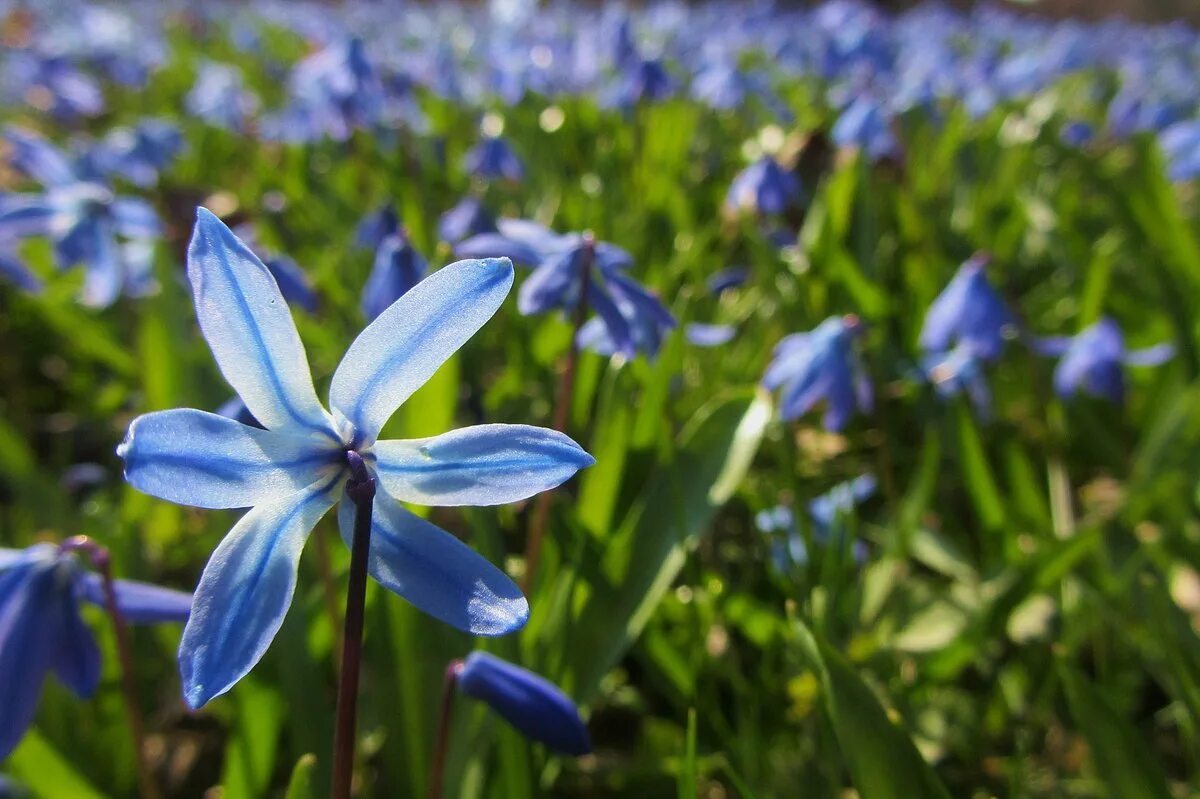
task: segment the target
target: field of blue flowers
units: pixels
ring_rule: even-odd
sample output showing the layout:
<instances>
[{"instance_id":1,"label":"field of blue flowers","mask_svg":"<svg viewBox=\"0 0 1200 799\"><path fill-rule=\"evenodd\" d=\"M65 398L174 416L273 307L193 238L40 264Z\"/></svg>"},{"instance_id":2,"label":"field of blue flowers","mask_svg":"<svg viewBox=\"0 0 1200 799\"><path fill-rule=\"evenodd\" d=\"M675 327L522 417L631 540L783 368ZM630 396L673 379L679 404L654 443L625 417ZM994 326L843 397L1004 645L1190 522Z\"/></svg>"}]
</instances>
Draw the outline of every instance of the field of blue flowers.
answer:
<instances>
[{"instance_id":1,"label":"field of blue flowers","mask_svg":"<svg viewBox=\"0 0 1200 799\"><path fill-rule=\"evenodd\" d=\"M768 2L592 4L498 0L488 3L0 3L0 797L316 797L832 799L1200 798L1200 33L1182 25L1059 22L988 7L963 12L927 4L893 17L853 0L800 8Z\"/></svg>"}]
</instances>

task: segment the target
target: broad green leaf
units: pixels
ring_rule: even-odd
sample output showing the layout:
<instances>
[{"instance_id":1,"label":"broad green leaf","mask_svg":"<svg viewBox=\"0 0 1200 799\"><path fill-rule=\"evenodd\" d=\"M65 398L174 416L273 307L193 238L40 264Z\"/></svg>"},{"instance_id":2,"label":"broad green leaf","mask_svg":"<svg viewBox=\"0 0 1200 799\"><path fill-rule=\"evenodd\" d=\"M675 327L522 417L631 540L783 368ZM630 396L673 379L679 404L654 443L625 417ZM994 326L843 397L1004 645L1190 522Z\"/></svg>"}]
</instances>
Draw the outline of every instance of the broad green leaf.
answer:
<instances>
[{"instance_id":1,"label":"broad green leaf","mask_svg":"<svg viewBox=\"0 0 1200 799\"><path fill-rule=\"evenodd\" d=\"M863 799L950 799L950 794L929 765L922 757L909 735L892 721L873 693L843 656L822 642L799 621L794 620L795 632L803 654L820 679L825 708L834 729L842 756L855 788Z\"/></svg>"},{"instance_id":2,"label":"broad green leaf","mask_svg":"<svg viewBox=\"0 0 1200 799\"><path fill-rule=\"evenodd\" d=\"M255 799L266 794L275 770L277 746L286 704L278 691L253 677L247 677L239 682L229 696L234 712L233 728L225 750L225 761L221 781L225 799Z\"/></svg>"},{"instance_id":3,"label":"broad green leaf","mask_svg":"<svg viewBox=\"0 0 1200 799\"><path fill-rule=\"evenodd\" d=\"M98 791L73 768L70 761L61 754L34 730L30 730L6 761L6 771L18 782L26 787L39 799L57 799L61 797L73 799L105 799L105 794Z\"/></svg>"}]
</instances>

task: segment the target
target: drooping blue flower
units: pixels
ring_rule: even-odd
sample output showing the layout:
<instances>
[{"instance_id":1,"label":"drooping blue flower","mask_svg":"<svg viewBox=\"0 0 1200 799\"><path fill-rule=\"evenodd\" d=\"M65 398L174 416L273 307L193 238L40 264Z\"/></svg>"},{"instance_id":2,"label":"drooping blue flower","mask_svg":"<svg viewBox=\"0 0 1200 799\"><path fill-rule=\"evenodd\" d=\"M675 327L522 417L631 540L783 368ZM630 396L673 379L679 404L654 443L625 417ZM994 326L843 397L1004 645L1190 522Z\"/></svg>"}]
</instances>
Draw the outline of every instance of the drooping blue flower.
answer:
<instances>
[{"instance_id":1,"label":"drooping blue flower","mask_svg":"<svg viewBox=\"0 0 1200 799\"><path fill-rule=\"evenodd\" d=\"M930 382L939 396L946 398L965 393L980 416L986 419L991 415L991 394L983 369L984 363L967 344L960 344L948 352L926 354L921 361L921 370L926 380Z\"/></svg>"},{"instance_id":2,"label":"drooping blue flower","mask_svg":"<svg viewBox=\"0 0 1200 799\"><path fill-rule=\"evenodd\" d=\"M840 431L856 411L868 412L873 404L871 386L859 363L854 347L854 340L861 325L857 317L835 317L826 320L810 332L790 334L778 343L762 382L768 390L782 389L780 400L780 415L785 421L799 418L820 402L825 400L826 408L823 423L827 430Z\"/></svg>"},{"instance_id":3,"label":"drooping blue flower","mask_svg":"<svg viewBox=\"0 0 1200 799\"><path fill-rule=\"evenodd\" d=\"M373 251L377 251L384 240L400 232L400 221L394 205L389 202L364 217L360 222L356 230L355 241L356 246Z\"/></svg>"},{"instance_id":4,"label":"drooping blue flower","mask_svg":"<svg viewBox=\"0 0 1200 799\"><path fill-rule=\"evenodd\" d=\"M1003 300L988 281L986 271L990 258L984 254L976 254L965 262L951 281L933 303L927 312L919 342L921 347L928 352L945 352L957 344L965 344L976 358L987 362L998 358L1006 341L1015 334L1016 320Z\"/></svg>"},{"instance_id":5,"label":"drooping blue flower","mask_svg":"<svg viewBox=\"0 0 1200 799\"><path fill-rule=\"evenodd\" d=\"M496 179L503 179L518 183L524 178L524 166L506 139L498 136L484 136L479 143L466 154L465 167L468 173L476 178L485 180Z\"/></svg>"},{"instance_id":6,"label":"drooping blue flower","mask_svg":"<svg viewBox=\"0 0 1200 799\"><path fill-rule=\"evenodd\" d=\"M205 508L250 508L214 552L201 577L179 655L186 701L195 708L228 690L258 662L278 630L292 598L300 553L311 529L342 496L349 474L348 453L355 451L381 486L373 508L369 572L379 583L444 622L478 635L500 635L525 624L528 603L511 579L461 541L405 509L401 502L435 505L495 505L521 500L557 485L595 461L565 434L525 425L479 425L424 439L377 441L385 421L499 309L513 282L512 265L504 260L464 260L437 271L395 302L356 338L332 377L328 412L317 399L301 341L274 279L264 265L213 215L201 207L188 254L188 271L200 326L221 371L264 430L199 410L174 409L135 418L119 450L131 486L162 499ZM345 541L353 535L355 503L343 501L337 517Z\"/></svg>"},{"instance_id":7,"label":"drooping blue flower","mask_svg":"<svg viewBox=\"0 0 1200 799\"><path fill-rule=\"evenodd\" d=\"M588 233L558 234L536 223L524 220L502 219L497 222L498 232L478 235L459 243L454 250L458 255L470 257L504 257L533 266L534 270L521 286L517 308L527 316L556 308L569 313L577 308L586 291L587 306L599 317L586 323L580 331L578 344L600 352L619 353L630 359L640 350L650 356L655 354L666 330L674 326L674 319L656 296L624 273L632 264L632 256L613 244L596 240Z\"/></svg>"},{"instance_id":8,"label":"drooping blue flower","mask_svg":"<svg viewBox=\"0 0 1200 799\"><path fill-rule=\"evenodd\" d=\"M786 211L799 199L800 183L791 172L782 168L771 156L764 156L743 170L734 179L725 198L725 207L731 211L747 210L764 214L780 214Z\"/></svg>"},{"instance_id":9,"label":"drooping blue flower","mask_svg":"<svg viewBox=\"0 0 1200 799\"><path fill-rule=\"evenodd\" d=\"M216 127L235 130L242 130L259 107L258 98L246 88L242 73L235 66L206 61L200 68L195 81L185 100L185 107L190 114Z\"/></svg>"},{"instance_id":10,"label":"drooping blue flower","mask_svg":"<svg viewBox=\"0 0 1200 799\"><path fill-rule=\"evenodd\" d=\"M619 66L620 71L616 82L608 93L607 104L622 108L630 108L644 102L658 102L668 99L677 92L677 83L671 76L662 60L658 58L638 58Z\"/></svg>"},{"instance_id":11,"label":"drooping blue flower","mask_svg":"<svg viewBox=\"0 0 1200 799\"><path fill-rule=\"evenodd\" d=\"M485 702L523 735L556 751L575 756L591 753L591 744L587 729L575 704L562 690L541 676L483 651L475 651L470 654L458 668L456 684L463 694Z\"/></svg>"},{"instance_id":12,"label":"drooping blue flower","mask_svg":"<svg viewBox=\"0 0 1200 799\"><path fill-rule=\"evenodd\" d=\"M348 38L334 43L298 64L289 79L291 103L282 114L264 123L264 135L286 141L305 141L325 137L340 141L347 139L354 130L372 128L384 122L389 107L382 78L368 57L363 41L358 38Z\"/></svg>"},{"instance_id":13,"label":"drooping blue flower","mask_svg":"<svg viewBox=\"0 0 1200 799\"><path fill-rule=\"evenodd\" d=\"M426 260L412 245L404 231L400 230L382 240L376 252L372 271L364 287L361 300L361 308L368 321L373 320L422 280L425 276L428 268Z\"/></svg>"},{"instance_id":14,"label":"drooping blue flower","mask_svg":"<svg viewBox=\"0 0 1200 799\"><path fill-rule=\"evenodd\" d=\"M0 241L41 235L52 239L58 268L65 269L81 263L86 271L82 302L98 308L111 304L123 291L136 297L153 289L149 257L152 243L162 233L156 211L143 199L119 196L87 170L87 165L72 161L39 136L12 128L4 134L11 148L13 165L45 187L42 194L0 194ZM118 235L130 240L122 243Z\"/></svg>"},{"instance_id":15,"label":"drooping blue flower","mask_svg":"<svg viewBox=\"0 0 1200 799\"><path fill-rule=\"evenodd\" d=\"M88 698L96 691L100 674L100 654L91 632L80 615L80 602L105 605L102 578L84 568L75 557L54 544L38 544L23 550L0 549L0 762L7 757L20 741L32 721L46 674L51 672L78 697ZM114 580L118 608L130 623L151 623L187 620L191 603L191 595L142 583Z\"/></svg>"},{"instance_id":16,"label":"drooping blue flower","mask_svg":"<svg viewBox=\"0 0 1200 799\"><path fill-rule=\"evenodd\" d=\"M1042 338L1033 342L1034 349L1042 354L1061 358L1054 372L1054 385L1057 394L1065 400L1081 392L1107 399L1118 404L1124 401L1126 386L1124 370L1126 366L1155 366L1164 363L1174 355L1174 345L1165 343L1134 351L1127 351L1123 334L1114 320L1105 317L1073 337Z\"/></svg>"},{"instance_id":17,"label":"drooping blue flower","mask_svg":"<svg viewBox=\"0 0 1200 799\"><path fill-rule=\"evenodd\" d=\"M873 496L877 489L877 479L871 474L864 474L852 480L839 484L825 494L814 499L807 505L814 543L825 547L839 545L846 532L842 519L858 506ZM788 505L780 505L756 513L755 524L759 531L773 536L772 562L779 571L786 572L792 567L806 565L809 554L805 540L795 523L792 510ZM852 545L853 557L857 563L864 563L868 554L866 544L860 540L855 540Z\"/></svg>"},{"instance_id":18,"label":"drooping blue flower","mask_svg":"<svg viewBox=\"0 0 1200 799\"><path fill-rule=\"evenodd\" d=\"M438 229L440 240L450 244L456 244L470 237L486 233L497 233L496 220L476 197L468 195L452 208L444 213L439 220Z\"/></svg>"},{"instance_id":19,"label":"drooping blue flower","mask_svg":"<svg viewBox=\"0 0 1200 799\"><path fill-rule=\"evenodd\" d=\"M889 116L883 105L869 94L863 93L857 96L840 114L831 131L831 138L839 147L852 147L862 151L873 161L897 155L899 151L899 145L891 129Z\"/></svg>"},{"instance_id":20,"label":"drooping blue flower","mask_svg":"<svg viewBox=\"0 0 1200 799\"><path fill-rule=\"evenodd\" d=\"M176 125L162 120L149 119L141 122L132 128L118 128L110 131L88 154L89 165L105 177L119 176L140 187L151 187L157 183L160 172L169 166L182 150L184 145L182 133Z\"/></svg>"}]
</instances>

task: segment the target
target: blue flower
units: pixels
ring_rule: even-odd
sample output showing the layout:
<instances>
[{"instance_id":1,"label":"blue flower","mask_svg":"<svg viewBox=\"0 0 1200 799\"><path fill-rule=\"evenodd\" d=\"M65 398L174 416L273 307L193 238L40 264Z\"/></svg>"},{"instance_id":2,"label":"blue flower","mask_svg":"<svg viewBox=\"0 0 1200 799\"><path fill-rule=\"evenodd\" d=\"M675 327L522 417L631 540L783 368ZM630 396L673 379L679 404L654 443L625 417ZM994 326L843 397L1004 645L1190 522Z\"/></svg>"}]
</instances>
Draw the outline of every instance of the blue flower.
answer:
<instances>
[{"instance_id":1,"label":"blue flower","mask_svg":"<svg viewBox=\"0 0 1200 799\"><path fill-rule=\"evenodd\" d=\"M356 229L355 244L362 248L376 251L387 237L396 235L400 230L400 222L395 207L392 203L388 203L363 218Z\"/></svg>"},{"instance_id":2,"label":"blue flower","mask_svg":"<svg viewBox=\"0 0 1200 799\"><path fill-rule=\"evenodd\" d=\"M1169 178L1175 182L1183 182L1200 176L1200 119L1175 123L1159 134L1158 140L1166 158Z\"/></svg>"},{"instance_id":3,"label":"blue flower","mask_svg":"<svg viewBox=\"0 0 1200 799\"><path fill-rule=\"evenodd\" d=\"M939 397L948 398L965 392L982 418L989 418L991 408L991 395L983 370L983 362L968 345L962 344L947 352L928 354L921 359L921 370L924 376L933 386Z\"/></svg>"},{"instance_id":4,"label":"blue flower","mask_svg":"<svg viewBox=\"0 0 1200 799\"><path fill-rule=\"evenodd\" d=\"M535 267L521 287L517 307L526 316L557 308L572 313L586 294L587 304L598 316L584 325L579 334L578 345L603 353L619 353L629 359L640 351L652 356L656 353L665 332L675 325L674 319L658 298L624 273L632 264L632 258L625 250L606 242L597 241L588 233L557 234L538 224L524 220L502 219L497 222L498 232L478 235L459 243L454 250L458 255L472 257L504 257Z\"/></svg>"},{"instance_id":5,"label":"blue flower","mask_svg":"<svg viewBox=\"0 0 1200 799\"><path fill-rule=\"evenodd\" d=\"M854 350L854 338L861 325L856 317L830 317L809 333L798 333L787 336L778 343L762 382L768 390L783 389L780 400L781 417L786 421L797 419L824 399L826 407L823 423L827 430L840 431L856 410L867 412L872 406L871 385L862 370Z\"/></svg>"},{"instance_id":6,"label":"blue flower","mask_svg":"<svg viewBox=\"0 0 1200 799\"><path fill-rule=\"evenodd\" d=\"M856 148L864 152L870 160L874 161L887 157L895 156L899 151L899 146L890 128L890 119L882 104L866 93L857 96L840 114L831 131L831 138L838 146Z\"/></svg>"},{"instance_id":7,"label":"blue flower","mask_svg":"<svg viewBox=\"0 0 1200 799\"><path fill-rule=\"evenodd\" d=\"M687 340L693 345L703 347L714 347L722 345L732 340L736 334L736 328L730 325L691 323L686 326L684 333Z\"/></svg>"},{"instance_id":8,"label":"blue flower","mask_svg":"<svg viewBox=\"0 0 1200 799\"><path fill-rule=\"evenodd\" d=\"M956 275L928 310L920 337L920 346L928 352L944 352L958 342L967 345L974 356L987 362L998 358L1006 340L1015 335L1016 321L1001 297L988 282L986 271L989 259L986 255L976 254L963 264Z\"/></svg>"},{"instance_id":9,"label":"blue flower","mask_svg":"<svg viewBox=\"0 0 1200 799\"><path fill-rule=\"evenodd\" d=\"M91 173L85 164L73 163L54 147L36 135L15 129L6 132L14 166L42 184L45 190L42 194L0 194L0 241L45 234L53 241L57 264L63 270L82 263L86 270L83 297L84 304L99 307L110 305L123 291L134 296L146 293L154 287L150 268L151 242L160 236L160 224L154 208L142 199L118 196ZM118 235L132 240L121 245Z\"/></svg>"},{"instance_id":10,"label":"blue flower","mask_svg":"<svg viewBox=\"0 0 1200 799\"><path fill-rule=\"evenodd\" d=\"M188 113L216 127L237 130L242 129L253 114L257 111L259 104L257 97L245 88L243 75L235 66L206 61L201 67L194 83L185 100L185 107Z\"/></svg>"},{"instance_id":11,"label":"blue flower","mask_svg":"<svg viewBox=\"0 0 1200 799\"><path fill-rule=\"evenodd\" d=\"M846 530L841 520L877 492L877 481L873 474L865 474L841 484L809 502L808 509L814 542L823 546L839 543ZM785 505L780 505L756 513L755 525L762 532L776 537L772 548L772 562L779 571L786 572L793 566L801 566L807 563L809 554L803 537L796 526L791 508ZM856 539L852 546L855 561L860 564L866 560L867 550L865 543Z\"/></svg>"},{"instance_id":12,"label":"blue flower","mask_svg":"<svg viewBox=\"0 0 1200 799\"><path fill-rule=\"evenodd\" d=\"M293 259L284 255L264 252L255 237L251 225L241 225L234 232L249 249L262 253L261 259L276 282L284 299L290 304L298 305L310 314L318 312L319 298L307 274Z\"/></svg>"},{"instance_id":13,"label":"blue flower","mask_svg":"<svg viewBox=\"0 0 1200 799\"><path fill-rule=\"evenodd\" d=\"M71 59L62 55L46 55L29 51L15 53L5 59L6 80L15 90L12 94L35 100L40 109L46 111L56 119L70 121L80 117L94 117L104 110L104 97L97 81L79 69Z\"/></svg>"},{"instance_id":14,"label":"blue flower","mask_svg":"<svg viewBox=\"0 0 1200 799\"><path fill-rule=\"evenodd\" d=\"M306 141L325 136L340 141L347 139L354 130L372 128L384 122L389 107L382 78L367 56L363 42L357 38L349 38L332 44L298 64L290 77L291 106L263 127L268 137L291 141Z\"/></svg>"},{"instance_id":15,"label":"blue flower","mask_svg":"<svg viewBox=\"0 0 1200 799\"><path fill-rule=\"evenodd\" d=\"M362 292L361 308L368 321L374 320L398 299L420 282L427 273L427 262L414 248L402 229L401 230L383 239L375 255L373 269Z\"/></svg>"},{"instance_id":16,"label":"blue flower","mask_svg":"<svg viewBox=\"0 0 1200 799\"><path fill-rule=\"evenodd\" d=\"M96 690L100 674L100 654L93 637L80 614L80 602L105 605L101 576L83 569L75 557L53 544L38 544L23 550L0 549L0 762L16 747L33 719L45 676L51 672L80 698L90 697ZM114 584L118 607L128 622L149 623L187 620L191 603L191 595L142 583L117 580Z\"/></svg>"},{"instance_id":17,"label":"blue flower","mask_svg":"<svg viewBox=\"0 0 1200 799\"><path fill-rule=\"evenodd\" d=\"M88 154L89 163L98 173L109 177L117 175L140 187L151 187L157 183L160 172L171 164L183 148L184 143L182 133L177 126L163 120L145 120L132 128L118 128L111 131Z\"/></svg>"},{"instance_id":18,"label":"blue flower","mask_svg":"<svg viewBox=\"0 0 1200 799\"><path fill-rule=\"evenodd\" d=\"M709 294L720 295L725 291L740 287L750 278L750 269L743 267L731 267L712 274L706 284Z\"/></svg>"},{"instance_id":19,"label":"blue flower","mask_svg":"<svg viewBox=\"0 0 1200 799\"><path fill-rule=\"evenodd\" d=\"M463 694L485 702L526 737L544 744L553 750L575 756L591 753L591 745L586 727L574 703L555 685L538 675L483 651L475 651L470 654L457 670L457 685Z\"/></svg>"},{"instance_id":20,"label":"blue flower","mask_svg":"<svg viewBox=\"0 0 1200 799\"><path fill-rule=\"evenodd\" d=\"M1119 404L1123 402L1125 394L1124 366L1153 366L1163 364L1174 355L1174 346L1166 343L1135 351L1127 351L1122 331L1112 319L1105 317L1073 337L1044 338L1035 341L1032 347L1041 354L1061 357L1054 374L1054 385L1057 394L1065 400L1081 391Z\"/></svg>"},{"instance_id":21,"label":"blue flower","mask_svg":"<svg viewBox=\"0 0 1200 799\"><path fill-rule=\"evenodd\" d=\"M485 180L492 179L504 179L515 182L520 182L525 174L523 164L506 140L497 136L486 136L466 154L465 165L467 172L474 177Z\"/></svg>"},{"instance_id":22,"label":"blue flower","mask_svg":"<svg viewBox=\"0 0 1200 799\"><path fill-rule=\"evenodd\" d=\"M258 662L278 630L293 596L300 553L311 529L341 497L349 474L348 452L357 452L382 487L373 508L369 572L378 582L444 622L478 635L499 635L522 627L528 615L528 603L512 580L461 541L405 509L401 502L435 505L492 505L518 501L558 485L595 460L562 433L523 425L479 425L424 439L376 441L393 412L495 313L512 287L513 267L505 260L461 261L433 273L375 319L352 344L332 377L328 412L317 399L302 344L279 289L266 267L212 214L201 207L188 254L188 271L200 327L222 372L263 430L195 409L174 409L135 418L117 454L124 458L126 479L136 488L163 499L204 508L250 508L215 550L199 581L194 610L182 638L179 659L186 701L194 708L227 691ZM354 502L342 502L337 518L345 541L353 534Z\"/></svg>"},{"instance_id":23,"label":"blue flower","mask_svg":"<svg viewBox=\"0 0 1200 799\"><path fill-rule=\"evenodd\" d=\"M452 208L444 213L439 219L438 230L441 240L450 244L456 244L470 237L486 233L497 233L496 220L475 196L467 196Z\"/></svg>"},{"instance_id":24,"label":"blue flower","mask_svg":"<svg viewBox=\"0 0 1200 799\"><path fill-rule=\"evenodd\" d=\"M798 199L800 192L800 182L788 171L784 169L771 157L764 156L740 172L734 179L725 198L725 207L731 211L748 210L766 214L780 214L789 209Z\"/></svg>"}]
</instances>

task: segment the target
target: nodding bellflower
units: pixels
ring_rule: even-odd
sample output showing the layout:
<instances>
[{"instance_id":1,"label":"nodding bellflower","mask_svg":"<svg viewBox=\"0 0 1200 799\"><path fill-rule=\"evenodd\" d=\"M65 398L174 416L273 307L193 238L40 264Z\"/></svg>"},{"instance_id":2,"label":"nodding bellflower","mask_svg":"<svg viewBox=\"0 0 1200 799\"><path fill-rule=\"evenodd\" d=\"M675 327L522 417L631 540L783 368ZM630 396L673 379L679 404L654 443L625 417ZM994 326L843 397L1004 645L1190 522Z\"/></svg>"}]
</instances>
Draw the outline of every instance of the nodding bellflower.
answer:
<instances>
[{"instance_id":1,"label":"nodding bellflower","mask_svg":"<svg viewBox=\"0 0 1200 799\"><path fill-rule=\"evenodd\" d=\"M781 418L786 421L797 419L824 399L826 407L823 423L829 431L841 431L856 410L867 412L873 406L872 390L868 379L862 369L854 349L854 340L862 325L855 316L835 317L826 320L810 332L790 334L777 344L762 383L769 390L782 389L780 404Z\"/></svg>"},{"instance_id":2,"label":"nodding bellflower","mask_svg":"<svg viewBox=\"0 0 1200 799\"><path fill-rule=\"evenodd\" d=\"M447 211L439 218L438 231L441 241L454 245L470 237L486 233L497 233L496 220L479 199L473 196L467 196L452 208Z\"/></svg>"},{"instance_id":3,"label":"nodding bellflower","mask_svg":"<svg viewBox=\"0 0 1200 799\"><path fill-rule=\"evenodd\" d=\"M975 254L963 264L955 276L930 307L926 315L919 342L921 347L928 352L945 352L955 344L965 344L976 358L988 362L999 357L1006 341L1016 334L1016 320L1004 301L988 281L986 271L990 258L984 254Z\"/></svg>"},{"instance_id":4,"label":"nodding bellflower","mask_svg":"<svg viewBox=\"0 0 1200 799\"><path fill-rule=\"evenodd\" d=\"M1117 405L1124 401L1126 388L1124 366L1155 366L1164 363L1175 355L1173 345L1165 343L1134 351L1127 350L1122 332L1114 320L1105 317L1073 337L1055 337L1038 339L1033 342L1033 349L1044 355L1061 357L1054 374L1055 392L1065 400L1081 392L1107 399Z\"/></svg>"},{"instance_id":5,"label":"nodding bellflower","mask_svg":"<svg viewBox=\"0 0 1200 799\"><path fill-rule=\"evenodd\" d=\"M524 178L524 166L508 141L498 136L486 136L466 154L465 165L467 172L473 177L484 180L495 179L504 179L517 183Z\"/></svg>"},{"instance_id":6,"label":"nodding bellflower","mask_svg":"<svg viewBox=\"0 0 1200 799\"><path fill-rule=\"evenodd\" d=\"M572 312L577 308L586 290L587 306L599 315L584 325L577 342L580 346L632 358L640 351L652 356L656 353L665 331L675 325L674 318L657 297L624 273L632 264L632 257L624 250L607 242L597 241L588 233L558 234L534 222L516 219L500 219L497 223L498 232L481 234L462 241L454 248L457 255L469 257L508 257L515 261L533 266L534 270L521 286L517 305L522 314L530 315L554 309Z\"/></svg>"},{"instance_id":7,"label":"nodding bellflower","mask_svg":"<svg viewBox=\"0 0 1200 799\"><path fill-rule=\"evenodd\" d=\"M743 170L734 179L725 198L725 208L732 212L747 210L763 214L782 214L797 202L800 192L800 183L791 172L783 168L771 156L764 156Z\"/></svg>"},{"instance_id":8,"label":"nodding bellflower","mask_svg":"<svg viewBox=\"0 0 1200 799\"><path fill-rule=\"evenodd\" d=\"M150 292L154 286L151 269L152 242L162 234L158 217L152 206L143 199L117 196L85 163L72 161L38 135L12 128L5 132L13 165L45 187L42 194L0 194L0 241L33 236L49 236L54 246L56 262L61 270L82 263L86 271L82 302L93 307L108 307L123 291L134 296ZM120 243L118 235L129 239Z\"/></svg>"},{"instance_id":9,"label":"nodding bellflower","mask_svg":"<svg viewBox=\"0 0 1200 799\"><path fill-rule=\"evenodd\" d=\"M416 285L426 276L427 262L412 245L403 229L399 229L394 233L386 236L380 243L375 255L372 271L364 287L361 300L361 308L368 321L374 320L393 303Z\"/></svg>"},{"instance_id":10,"label":"nodding bellflower","mask_svg":"<svg viewBox=\"0 0 1200 799\"><path fill-rule=\"evenodd\" d=\"M364 463L382 488L374 502L368 571L379 583L445 623L477 635L500 635L521 627L528 617L528 602L510 578L455 537L405 509L401 502L440 506L493 505L518 501L558 485L595 460L561 432L523 425L484 424L425 439L378 441L378 434L391 415L497 311L512 286L514 269L503 259L459 261L435 272L386 309L355 339L332 377L328 412L317 399L303 347L290 314L269 271L219 219L201 207L188 252L188 272L199 323L220 370L264 430L195 409L173 409L135 418L118 452L125 461L125 478L137 489L173 502L207 508L250 508L215 550L198 583L193 613L184 631L178 656L187 703L194 708L227 691L259 661L278 630L293 596L301 550L314 525L342 498L352 460ZM355 520L355 503L343 500L337 516L343 539L349 544Z\"/></svg>"},{"instance_id":11,"label":"nodding bellflower","mask_svg":"<svg viewBox=\"0 0 1200 799\"><path fill-rule=\"evenodd\" d=\"M105 605L103 582L101 576L84 568L74 555L54 544L38 544L22 550L0 549L0 761L4 760L20 741L32 721L46 674L53 672L61 682L80 698L89 698L97 689L101 668L99 648L80 614L80 602ZM186 621L193 597L186 593L137 582L117 580L113 584L118 608L128 623Z\"/></svg>"},{"instance_id":12,"label":"nodding bellflower","mask_svg":"<svg viewBox=\"0 0 1200 799\"><path fill-rule=\"evenodd\" d=\"M575 756L591 753L590 737L576 706L557 686L540 676L486 652L474 651L460 664L456 664L458 689L465 695L485 702L522 734L556 751Z\"/></svg>"}]
</instances>

